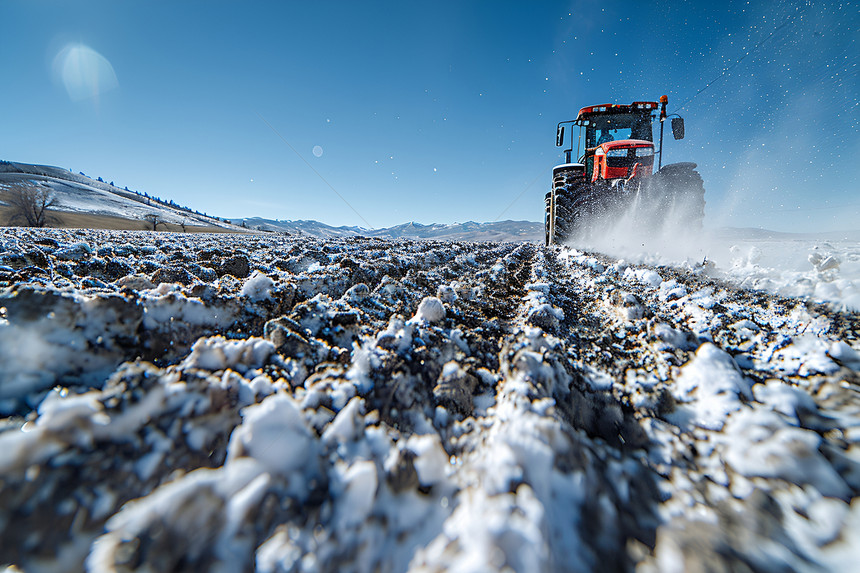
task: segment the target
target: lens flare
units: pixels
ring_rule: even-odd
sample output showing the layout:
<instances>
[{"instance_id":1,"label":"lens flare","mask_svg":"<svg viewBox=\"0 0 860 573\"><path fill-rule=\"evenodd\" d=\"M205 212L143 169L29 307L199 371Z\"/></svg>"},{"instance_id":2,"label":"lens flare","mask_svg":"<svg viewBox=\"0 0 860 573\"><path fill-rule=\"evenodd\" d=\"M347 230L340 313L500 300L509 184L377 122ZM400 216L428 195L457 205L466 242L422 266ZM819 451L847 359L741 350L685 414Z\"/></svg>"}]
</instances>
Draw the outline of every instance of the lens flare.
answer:
<instances>
[{"instance_id":1,"label":"lens flare","mask_svg":"<svg viewBox=\"0 0 860 573\"><path fill-rule=\"evenodd\" d=\"M111 64L106 58L91 48L83 44L69 44L58 53L53 62L53 70L56 78L62 82L70 98L74 101L79 101L89 99L96 99L103 93L118 87L117 77Z\"/></svg>"}]
</instances>

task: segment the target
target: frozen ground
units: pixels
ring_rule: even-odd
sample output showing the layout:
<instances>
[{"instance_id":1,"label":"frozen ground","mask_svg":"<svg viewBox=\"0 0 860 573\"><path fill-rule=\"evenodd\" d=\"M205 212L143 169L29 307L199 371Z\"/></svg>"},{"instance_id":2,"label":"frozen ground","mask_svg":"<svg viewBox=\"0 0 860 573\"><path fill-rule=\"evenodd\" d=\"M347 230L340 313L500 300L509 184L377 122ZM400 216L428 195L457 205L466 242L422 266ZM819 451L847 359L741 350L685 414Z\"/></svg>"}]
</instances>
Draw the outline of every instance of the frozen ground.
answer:
<instances>
[{"instance_id":1,"label":"frozen ground","mask_svg":"<svg viewBox=\"0 0 860 573\"><path fill-rule=\"evenodd\" d=\"M857 314L842 307L737 288L725 280L745 265L707 264L687 256L676 269L627 251L624 258L530 244L385 241L377 239L202 235L2 229L0 237L0 559L29 571L179 571L494 571L853 571L860 556L860 340ZM840 272L853 260L842 252ZM753 274L762 266L746 257Z\"/></svg>"}]
</instances>

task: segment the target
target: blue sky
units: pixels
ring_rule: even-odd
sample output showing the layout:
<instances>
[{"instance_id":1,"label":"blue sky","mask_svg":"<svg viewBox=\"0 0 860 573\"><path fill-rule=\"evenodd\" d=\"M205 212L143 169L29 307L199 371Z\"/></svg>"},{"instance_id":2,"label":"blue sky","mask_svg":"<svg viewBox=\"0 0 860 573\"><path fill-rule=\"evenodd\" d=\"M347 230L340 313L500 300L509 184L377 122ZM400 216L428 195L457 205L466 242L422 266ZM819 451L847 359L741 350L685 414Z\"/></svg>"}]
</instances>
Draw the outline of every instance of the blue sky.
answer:
<instances>
[{"instance_id":1,"label":"blue sky","mask_svg":"<svg viewBox=\"0 0 860 573\"><path fill-rule=\"evenodd\" d=\"M665 162L697 161L707 189L706 225L816 231L860 228L860 138L858 132L858 6L853 2L629 1L587 2L302 2L1 0L0 65L5 77L1 92L0 159L61 166L221 216L319 220L333 225L388 226L404 222L494 221L498 218L540 221L552 166L562 159L554 144L556 122L573 118L582 105L670 97L670 112L685 102L686 140L666 143Z\"/></svg>"}]
</instances>

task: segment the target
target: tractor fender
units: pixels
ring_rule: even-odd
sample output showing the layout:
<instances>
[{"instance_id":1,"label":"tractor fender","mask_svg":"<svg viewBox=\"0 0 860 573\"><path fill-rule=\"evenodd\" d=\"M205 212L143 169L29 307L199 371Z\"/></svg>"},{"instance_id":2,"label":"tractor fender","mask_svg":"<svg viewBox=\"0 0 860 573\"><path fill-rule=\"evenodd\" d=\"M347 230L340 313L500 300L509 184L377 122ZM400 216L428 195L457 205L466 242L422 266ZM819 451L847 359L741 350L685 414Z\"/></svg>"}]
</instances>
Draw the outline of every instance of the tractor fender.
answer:
<instances>
[{"instance_id":1,"label":"tractor fender","mask_svg":"<svg viewBox=\"0 0 860 573\"><path fill-rule=\"evenodd\" d=\"M661 172L672 171L679 170L693 170L697 168L697 164L693 162L679 162L665 165L658 171Z\"/></svg>"}]
</instances>

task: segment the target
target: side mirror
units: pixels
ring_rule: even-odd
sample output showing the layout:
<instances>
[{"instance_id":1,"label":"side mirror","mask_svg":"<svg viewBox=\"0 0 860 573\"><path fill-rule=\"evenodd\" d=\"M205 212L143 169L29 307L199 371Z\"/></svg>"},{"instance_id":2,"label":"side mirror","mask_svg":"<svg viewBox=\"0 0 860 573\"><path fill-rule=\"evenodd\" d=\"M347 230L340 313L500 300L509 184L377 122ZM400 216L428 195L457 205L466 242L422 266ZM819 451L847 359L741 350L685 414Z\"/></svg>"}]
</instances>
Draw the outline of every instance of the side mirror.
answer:
<instances>
[{"instance_id":1,"label":"side mirror","mask_svg":"<svg viewBox=\"0 0 860 573\"><path fill-rule=\"evenodd\" d=\"M556 144L559 148L563 145L564 137L564 130L565 130L564 126L559 126L557 132L557 137Z\"/></svg>"},{"instance_id":2,"label":"side mirror","mask_svg":"<svg viewBox=\"0 0 860 573\"><path fill-rule=\"evenodd\" d=\"M683 118L677 117L671 119L671 127L673 134L674 139L677 140L683 139L685 135L684 121Z\"/></svg>"}]
</instances>

